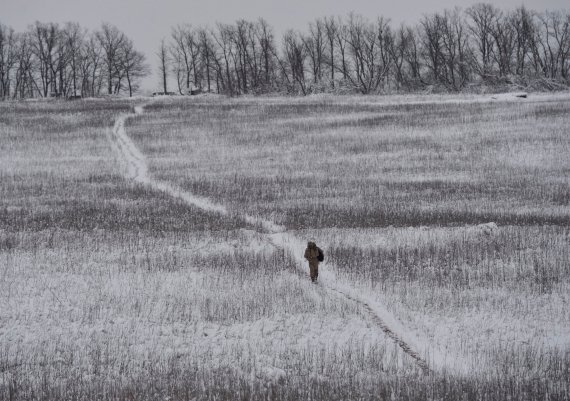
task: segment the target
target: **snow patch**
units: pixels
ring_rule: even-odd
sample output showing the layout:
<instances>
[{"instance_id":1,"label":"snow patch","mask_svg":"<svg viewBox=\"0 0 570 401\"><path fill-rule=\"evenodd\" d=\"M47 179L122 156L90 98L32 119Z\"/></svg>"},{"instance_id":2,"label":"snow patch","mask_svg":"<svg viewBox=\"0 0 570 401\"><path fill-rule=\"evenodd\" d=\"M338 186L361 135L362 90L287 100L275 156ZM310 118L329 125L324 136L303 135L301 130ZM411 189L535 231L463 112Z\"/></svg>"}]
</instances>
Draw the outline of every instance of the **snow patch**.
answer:
<instances>
[{"instance_id":1,"label":"snow patch","mask_svg":"<svg viewBox=\"0 0 570 401\"><path fill-rule=\"evenodd\" d=\"M486 223L478 225L477 227L480 231L482 233L488 236L490 236L497 233L498 232L498 228L497 224L493 222L488 222L490 223Z\"/></svg>"},{"instance_id":2,"label":"snow patch","mask_svg":"<svg viewBox=\"0 0 570 401\"><path fill-rule=\"evenodd\" d=\"M382 328L383 332L391 339L426 372L431 368L444 369L449 368L449 357L432 346L426 339L420 340L407 330L398 319L389 312L386 308L370 298L365 297L352 288L339 282L332 271L324 271L320 276L320 284L325 288L351 301L355 302L367 310L373 322ZM134 143L127 135L124 127L125 121L134 115L121 115L115 124L111 141L126 167L127 178L180 199L187 203L207 211L228 215L229 213L225 206L213 202L206 198L199 197L172 184L154 179L149 175L146 160ZM306 274L304 267L305 261L302 256L306 242L285 231L285 227L276 224L269 220L244 214L239 214L248 224L258 227L268 233L266 237L268 241L276 247L288 251L295 260L299 273ZM466 369L466 364L456 361L452 364L454 368ZM142 114L145 106L136 106L135 111L136 115Z\"/></svg>"}]
</instances>

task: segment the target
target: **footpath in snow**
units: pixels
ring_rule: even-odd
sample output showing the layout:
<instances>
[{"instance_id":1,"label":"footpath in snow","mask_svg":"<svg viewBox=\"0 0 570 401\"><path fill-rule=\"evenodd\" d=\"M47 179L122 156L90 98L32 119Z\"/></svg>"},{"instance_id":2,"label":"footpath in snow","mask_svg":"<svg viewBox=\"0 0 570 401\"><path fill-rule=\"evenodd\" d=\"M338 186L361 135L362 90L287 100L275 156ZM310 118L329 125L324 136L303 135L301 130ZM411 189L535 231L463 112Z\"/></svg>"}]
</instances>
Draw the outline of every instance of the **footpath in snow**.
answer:
<instances>
[{"instance_id":1,"label":"footpath in snow","mask_svg":"<svg viewBox=\"0 0 570 401\"><path fill-rule=\"evenodd\" d=\"M418 338L408 331L395 316L375 300L366 297L349 286L336 279L334 272L329 270L320 274L319 284L329 291L358 304L365 310L371 322L375 324L409 356L410 356L425 373L435 370L462 371L467 368L465 363L461 363L455 357L452 361L448 356L441 353L431 344ZM209 212L213 212L229 216L229 210L223 205L218 204L207 198L197 196L173 184L152 178L148 171L148 166L144 156L127 134L125 128L125 122L133 116L140 115L144 112L144 106L136 106L134 114L124 114L118 117L111 132L108 136L111 144L118 156L122 167L128 179L181 200L188 204ZM241 218L249 224L264 228L266 240L274 246L287 252L295 259L298 272L305 274L305 261L302 257L306 242L290 233L286 232L286 228L268 220L242 213L238 214Z\"/></svg>"}]
</instances>

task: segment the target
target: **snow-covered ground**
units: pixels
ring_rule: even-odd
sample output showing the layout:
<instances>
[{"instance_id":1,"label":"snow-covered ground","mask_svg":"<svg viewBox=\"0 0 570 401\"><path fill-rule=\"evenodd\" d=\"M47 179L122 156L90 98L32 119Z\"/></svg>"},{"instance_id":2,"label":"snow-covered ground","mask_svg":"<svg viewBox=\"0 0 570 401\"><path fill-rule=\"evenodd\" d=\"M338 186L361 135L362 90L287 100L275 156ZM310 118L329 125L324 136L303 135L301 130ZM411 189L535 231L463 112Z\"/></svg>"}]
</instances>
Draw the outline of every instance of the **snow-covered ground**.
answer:
<instances>
[{"instance_id":1,"label":"snow-covered ground","mask_svg":"<svg viewBox=\"0 0 570 401\"><path fill-rule=\"evenodd\" d=\"M164 99L155 103L139 98L131 114L124 107L107 112L114 129L81 126L89 110L55 112L45 123L45 132L54 133L54 126L66 127L50 143L11 125L0 126L9 138L0 162L3 172L1 215L7 226L0 231L0 395L17 385L25 395L48 388L97 388L106 392L168 377L194 387L197 394L246 386L294 388L332 388L333 383L356 392L388 387L393 397L426 387L441 395L440 379L453 383L449 394L469 383L507 383L513 377L519 378L518 392L537 376L550 393L561 387L570 341L568 302L568 230L556 223L568 217L567 185L560 174L569 140L563 136L567 95L530 95L526 99L509 96L311 97L304 99ZM327 255L316 286L309 282L303 254L307 239L316 239ZM523 223L474 224L472 212ZM521 130L542 113L551 114L539 133ZM444 208L467 223L437 223L437 214ZM373 213L385 207L392 215L397 227L384 225ZM193 107L205 114L187 123L185 117ZM458 117L446 111L477 104ZM480 131L484 128L505 131L501 138ZM354 226L330 226L354 216ZM408 212L418 216L418 224L404 223ZM534 143L533 159L519 156ZM407 106L409 110L393 112L383 106ZM292 113L280 113L280 107L293 107ZM412 385L393 384L403 378ZM226 110L217 116L220 101ZM466 196L458 205L456 193Z\"/></svg>"},{"instance_id":2,"label":"snow-covered ground","mask_svg":"<svg viewBox=\"0 0 570 401\"><path fill-rule=\"evenodd\" d=\"M434 368L453 370L465 366L465 363L458 364L452 361L453 367L447 366L449 360L455 356L445 356L429 342L414 339L413 334L408 334L400 322L383 305L369 297L363 297L349 286L338 281L331 272L327 271L320 280L322 286L333 291L360 305L367 307L370 313L377 323L377 327L390 337L395 343L400 345L403 351L415 360L421 368L427 371ZM129 138L125 131L124 122L127 116L120 116L113 129L114 139L113 143L117 143L116 149L119 153L119 158L126 167L127 178L164 192L174 197L179 198L190 205L196 206L208 212L217 212L225 215L229 211L222 205L218 205L205 198L195 196L187 191L174 187L167 183L155 180L148 175L148 167L141 152ZM254 225L258 224L271 234L267 239L267 243L290 253L296 262L296 267L302 272L305 261L301 255L307 242L289 233L284 232L285 228L269 220L258 218L245 214L239 215L246 223ZM139 106L135 109L136 114L142 114L143 108ZM424 360L429 354L430 359L429 363Z\"/></svg>"}]
</instances>

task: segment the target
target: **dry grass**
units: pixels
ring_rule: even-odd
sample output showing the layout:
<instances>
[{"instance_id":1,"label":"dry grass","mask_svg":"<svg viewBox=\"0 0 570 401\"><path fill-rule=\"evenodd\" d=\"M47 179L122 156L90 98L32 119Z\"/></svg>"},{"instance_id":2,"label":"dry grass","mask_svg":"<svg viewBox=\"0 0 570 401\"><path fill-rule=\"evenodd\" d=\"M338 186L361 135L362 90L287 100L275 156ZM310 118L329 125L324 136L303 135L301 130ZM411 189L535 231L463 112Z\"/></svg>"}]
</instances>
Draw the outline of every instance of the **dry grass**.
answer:
<instances>
[{"instance_id":1,"label":"dry grass","mask_svg":"<svg viewBox=\"0 0 570 401\"><path fill-rule=\"evenodd\" d=\"M344 98L225 100L206 98L149 104L146 114L129 120L127 130L149 160L152 175L228 205L234 213L229 217L208 213L125 180L105 135L115 118L133 107L127 101L3 103L0 109L0 398L9 400L208 399L300 399L505 400L569 399L570 373L568 224L570 220L568 171L570 103L569 99L487 103L454 98ZM385 305L416 335L468 364L467 372L439 371L427 376L370 322L358 305L313 285L295 273L293 257L272 247L238 216L243 211L264 216L324 245L327 260L322 273L333 268L335 276ZM488 235L472 225L495 220L500 228Z\"/></svg>"},{"instance_id":2,"label":"dry grass","mask_svg":"<svg viewBox=\"0 0 570 401\"><path fill-rule=\"evenodd\" d=\"M230 203L239 209L246 207L251 214L262 213L291 228L362 227L425 225L460 225L489 222L519 225L550 224L567 225L570 207L566 176L569 150L566 128L570 106L569 101L501 103L425 103L410 105L359 104L325 97L312 103L293 101L289 104L254 101L230 101L214 107L209 103L186 102L175 107L162 105L150 106L149 110L158 110L141 117L142 124L135 123L131 133L151 160L156 175L163 179L172 180L196 193Z\"/></svg>"}]
</instances>

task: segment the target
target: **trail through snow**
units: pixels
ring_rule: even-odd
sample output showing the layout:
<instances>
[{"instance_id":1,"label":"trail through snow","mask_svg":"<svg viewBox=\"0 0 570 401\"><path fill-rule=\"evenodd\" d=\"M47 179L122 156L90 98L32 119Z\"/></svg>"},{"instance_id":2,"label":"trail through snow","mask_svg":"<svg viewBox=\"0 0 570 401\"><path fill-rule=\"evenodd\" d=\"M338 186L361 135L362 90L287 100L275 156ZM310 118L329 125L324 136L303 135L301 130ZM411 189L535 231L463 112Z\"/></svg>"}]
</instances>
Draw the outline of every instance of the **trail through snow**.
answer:
<instances>
[{"instance_id":1,"label":"trail through snow","mask_svg":"<svg viewBox=\"0 0 570 401\"><path fill-rule=\"evenodd\" d=\"M435 369L442 370L462 370L467 368L465 363L456 358L450 360L428 341L423 341L406 330L397 318L378 302L359 293L354 289L338 280L331 270L319 272L319 285L361 306L370 317L370 321L375 324L408 355L409 355L426 374ZM173 184L152 178L148 171L148 166L144 156L126 133L125 122L131 117L142 114L145 106L136 106L134 114L124 114L119 116L108 138L117 154L128 179L182 200L189 205L197 207L206 211L229 215L228 209L224 206L216 203L207 198L197 196ZM267 241L274 246L287 252L294 258L298 272L307 275L304 267L306 263L302 255L306 244L303 240L286 231L285 227L276 224L272 221L238 212L237 215L249 224L262 228L266 233Z\"/></svg>"}]
</instances>

